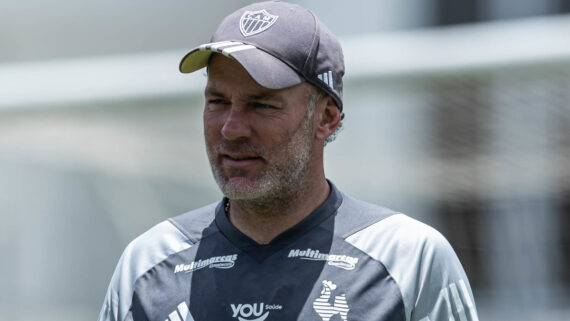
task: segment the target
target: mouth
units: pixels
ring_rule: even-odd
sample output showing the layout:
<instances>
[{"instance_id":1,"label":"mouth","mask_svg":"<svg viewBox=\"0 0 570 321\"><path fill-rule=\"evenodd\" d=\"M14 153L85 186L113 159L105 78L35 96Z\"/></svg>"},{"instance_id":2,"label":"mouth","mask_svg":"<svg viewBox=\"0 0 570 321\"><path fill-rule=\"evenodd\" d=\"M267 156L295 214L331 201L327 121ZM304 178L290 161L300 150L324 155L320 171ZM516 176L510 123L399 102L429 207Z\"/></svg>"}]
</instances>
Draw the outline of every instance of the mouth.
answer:
<instances>
[{"instance_id":1,"label":"mouth","mask_svg":"<svg viewBox=\"0 0 570 321\"><path fill-rule=\"evenodd\" d=\"M240 160L257 159L262 157L255 155L247 155L229 154L224 154L221 156L234 160Z\"/></svg>"},{"instance_id":2,"label":"mouth","mask_svg":"<svg viewBox=\"0 0 570 321\"><path fill-rule=\"evenodd\" d=\"M257 155L235 154L222 154L222 160L224 164L230 167L245 167L259 162L263 162L263 158Z\"/></svg>"}]
</instances>

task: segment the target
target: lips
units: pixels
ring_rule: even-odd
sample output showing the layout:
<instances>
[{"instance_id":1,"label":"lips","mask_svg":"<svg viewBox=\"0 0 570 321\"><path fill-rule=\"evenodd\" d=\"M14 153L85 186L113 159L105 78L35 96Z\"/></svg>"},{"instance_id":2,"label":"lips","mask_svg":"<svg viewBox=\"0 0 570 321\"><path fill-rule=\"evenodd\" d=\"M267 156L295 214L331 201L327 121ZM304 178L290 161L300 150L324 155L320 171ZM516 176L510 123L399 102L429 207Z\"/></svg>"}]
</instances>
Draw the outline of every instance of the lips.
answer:
<instances>
[{"instance_id":1,"label":"lips","mask_svg":"<svg viewBox=\"0 0 570 321\"><path fill-rule=\"evenodd\" d=\"M224 164L230 167L244 167L252 165L261 162L263 162L263 158L259 156L255 155L235 154L222 154L222 160Z\"/></svg>"},{"instance_id":2,"label":"lips","mask_svg":"<svg viewBox=\"0 0 570 321\"><path fill-rule=\"evenodd\" d=\"M238 161L242 160L246 160L260 158L262 157L256 156L240 155L236 155L224 154L223 157L229 158L233 160L238 160Z\"/></svg>"}]
</instances>

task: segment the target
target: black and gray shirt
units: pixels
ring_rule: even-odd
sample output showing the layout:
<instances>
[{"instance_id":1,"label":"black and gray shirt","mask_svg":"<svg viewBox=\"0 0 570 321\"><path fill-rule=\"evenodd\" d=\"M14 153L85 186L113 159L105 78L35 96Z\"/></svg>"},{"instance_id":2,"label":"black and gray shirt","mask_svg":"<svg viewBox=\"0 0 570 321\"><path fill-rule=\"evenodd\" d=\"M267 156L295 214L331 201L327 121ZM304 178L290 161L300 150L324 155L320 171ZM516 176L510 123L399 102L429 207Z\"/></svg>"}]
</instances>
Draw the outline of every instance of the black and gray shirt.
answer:
<instances>
[{"instance_id":1,"label":"black and gray shirt","mask_svg":"<svg viewBox=\"0 0 570 321\"><path fill-rule=\"evenodd\" d=\"M452 248L442 235L430 227L400 213L355 199L340 192L331 183L331 194L324 203L297 225L279 235L267 245L259 245L234 227L226 216L221 201L162 222L132 241L122 255L112 278L98 321L193 321L277 321L357 321L411 320L416 321L471 321L478 320L471 289L463 269Z\"/></svg>"}]
</instances>

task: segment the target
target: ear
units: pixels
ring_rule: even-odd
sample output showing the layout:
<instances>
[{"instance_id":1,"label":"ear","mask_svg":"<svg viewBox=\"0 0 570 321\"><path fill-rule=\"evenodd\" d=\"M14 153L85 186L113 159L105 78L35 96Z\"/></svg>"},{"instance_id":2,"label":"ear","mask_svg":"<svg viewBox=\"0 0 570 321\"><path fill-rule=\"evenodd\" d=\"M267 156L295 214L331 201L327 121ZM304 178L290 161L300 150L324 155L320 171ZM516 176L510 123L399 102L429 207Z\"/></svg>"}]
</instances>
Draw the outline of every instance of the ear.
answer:
<instances>
[{"instance_id":1,"label":"ear","mask_svg":"<svg viewBox=\"0 0 570 321\"><path fill-rule=\"evenodd\" d=\"M315 118L316 124L315 137L320 141L324 141L335 132L339 125L341 120L341 113L334 100L329 95L325 95L319 102L318 106L315 111L317 114Z\"/></svg>"}]
</instances>

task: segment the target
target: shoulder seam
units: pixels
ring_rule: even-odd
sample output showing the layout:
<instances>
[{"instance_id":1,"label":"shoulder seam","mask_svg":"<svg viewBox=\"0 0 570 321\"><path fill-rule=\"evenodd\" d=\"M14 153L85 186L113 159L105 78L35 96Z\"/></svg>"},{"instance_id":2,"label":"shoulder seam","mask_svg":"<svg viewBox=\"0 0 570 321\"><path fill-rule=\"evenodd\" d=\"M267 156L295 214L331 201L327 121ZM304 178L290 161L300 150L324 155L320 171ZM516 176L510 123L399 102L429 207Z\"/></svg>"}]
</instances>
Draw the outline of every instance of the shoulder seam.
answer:
<instances>
[{"instance_id":1,"label":"shoulder seam","mask_svg":"<svg viewBox=\"0 0 570 321\"><path fill-rule=\"evenodd\" d=\"M194 245L197 243L198 243L199 239L196 239L190 236L188 232L177 222L173 219L172 218L168 218L167 221L169 222L183 234L193 246Z\"/></svg>"},{"instance_id":2,"label":"shoulder seam","mask_svg":"<svg viewBox=\"0 0 570 321\"><path fill-rule=\"evenodd\" d=\"M389 215L385 217L383 217L376 221L372 221L368 224L362 225L355 228L349 232L348 232L341 236L345 240L351 236L369 227L382 221L387 218L394 216L394 215L403 214L403 213L398 212L394 212Z\"/></svg>"}]
</instances>

